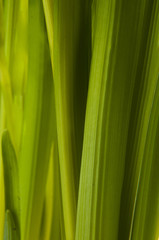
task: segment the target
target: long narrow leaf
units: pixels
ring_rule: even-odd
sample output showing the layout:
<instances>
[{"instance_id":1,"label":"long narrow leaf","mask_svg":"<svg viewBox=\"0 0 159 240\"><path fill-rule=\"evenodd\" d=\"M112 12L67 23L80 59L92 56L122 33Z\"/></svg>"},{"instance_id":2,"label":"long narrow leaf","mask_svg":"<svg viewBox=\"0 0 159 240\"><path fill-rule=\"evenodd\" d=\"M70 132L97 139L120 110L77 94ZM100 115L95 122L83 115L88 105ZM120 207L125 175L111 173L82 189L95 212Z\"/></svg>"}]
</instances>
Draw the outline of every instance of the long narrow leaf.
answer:
<instances>
[{"instance_id":1,"label":"long narrow leaf","mask_svg":"<svg viewBox=\"0 0 159 240\"><path fill-rule=\"evenodd\" d=\"M24 117L22 141L20 159L20 171L21 217L21 240L35 240L39 239L41 221L44 197L49 161L49 157L52 137L52 112L53 105L52 90L52 74L50 57L43 12L42 2L36 0L32 1L29 1L29 38L28 75Z\"/></svg>"},{"instance_id":2,"label":"long narrow leaf","mask_svg":"<svg viewBox=\"0 0 159 240\"><path fill-rule=\"evenodd\" d=\"M20 234L19 231L20 231L19 227L20 221L20 207L19 178L19 171L15 151L11 142L10 137L8 131L6 131L3 133L2 140L2 153L3 159L4 173L5 193L5 208L10 210L12 213L15 220L15 222L18 234Z\"/></svg>"}]
</instances>

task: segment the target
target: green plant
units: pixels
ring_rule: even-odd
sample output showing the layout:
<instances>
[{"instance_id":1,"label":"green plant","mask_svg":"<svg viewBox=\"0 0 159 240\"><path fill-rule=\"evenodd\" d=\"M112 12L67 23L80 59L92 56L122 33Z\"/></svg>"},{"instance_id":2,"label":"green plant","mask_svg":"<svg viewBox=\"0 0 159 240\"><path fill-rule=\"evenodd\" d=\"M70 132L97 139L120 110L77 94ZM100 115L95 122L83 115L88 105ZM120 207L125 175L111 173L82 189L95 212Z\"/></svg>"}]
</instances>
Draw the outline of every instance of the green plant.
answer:
<instances>
[{"instance_id":1,"label":"green plant","mask_svg":"<svg viewBox=\"0 0 159 240\"><path fill-rule=\"evenodd\" d=\"M53 239L80 240L159 240L159 152L158 148L159 136L159 0L19 0L0 0L0 137L1 141L0 150L0 240L49 240Z\"/></svg>"}]
</instances>

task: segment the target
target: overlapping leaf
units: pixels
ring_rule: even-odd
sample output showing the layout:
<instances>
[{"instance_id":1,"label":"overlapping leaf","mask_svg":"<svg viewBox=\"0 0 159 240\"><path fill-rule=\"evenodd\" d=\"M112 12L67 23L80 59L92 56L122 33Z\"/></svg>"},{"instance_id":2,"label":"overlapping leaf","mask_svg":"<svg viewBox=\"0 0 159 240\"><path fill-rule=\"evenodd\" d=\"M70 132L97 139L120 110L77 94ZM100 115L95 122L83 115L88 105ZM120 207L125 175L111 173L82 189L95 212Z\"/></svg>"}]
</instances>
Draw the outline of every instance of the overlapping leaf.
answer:
<instances>
[{"instance_id":1,"label":"overlapping leaf","mask_svg":"<svg viewBox=\"0 0 159 240\"><path fill-rule=\"evenodd\" d=\"M42 213L46 183L49 161L52 136L52 116L53 110L52 77L51 64L45 25L43 11L42 2L36 0L34 1L29 1L29 39L28 74L26 98L25 105L22 141L20 159L20 177L21 211L21 239L35 240L39 238Z\"/></svg>"}]
</instances>

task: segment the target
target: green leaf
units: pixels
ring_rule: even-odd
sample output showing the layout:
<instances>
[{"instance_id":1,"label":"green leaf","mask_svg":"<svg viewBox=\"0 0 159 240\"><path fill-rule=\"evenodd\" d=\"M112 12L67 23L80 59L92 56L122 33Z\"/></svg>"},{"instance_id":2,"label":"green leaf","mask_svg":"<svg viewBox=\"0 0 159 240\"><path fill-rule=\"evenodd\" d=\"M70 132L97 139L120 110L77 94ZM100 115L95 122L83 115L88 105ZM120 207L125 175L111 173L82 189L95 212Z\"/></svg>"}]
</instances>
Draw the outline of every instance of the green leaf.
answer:
<instances>
[{"instance_id":1,"label":"green leaf","mask_svg":"<svg viewBox=\"0 0 159 240\"><path fill-rule=\"evenodd\" d=\"M82 147L86 100L90 61L91 35L91 23L90 19L91 5L91 1L81 1L77 0L61 1L43 0L45 14L47 26L50 49L50 54L52 58L53 75L55 92L56 113L57 125L57 133L59 154L61 181L63 207L64 221L66 239L74 239L75 235L76 215L77 200L78 192L81 157Z\"/></svg>"},{"instance_id":2,"label":"green leaf","mask_svg":"<svg viewBox=\"0 0 159 240\"><path fill-rule=\"evenodd\" d=\"M62 239L65 239L65 233L63 223L62 201L61 194L61 187L59 166L59 162L57 144L54 142L52 145L50 157L49 171L48 174L46 189L45 199L43 212L42 225L40 237L41 240L60 239L61 233L62 235Z\"/></svg>"},{"instance_id":3,"label":"green leaf","mask_svg":"<svg viewBox=\"0 0 159 240\"><path fill-rule=\"evenodd\" d=\"M20 212L20 204L19 185L19 171L17 163L16 155L12 144L10 138L9 133L7 130L3 132L2 139L2 154L3 158L4 174L5 194L5 208L10 210L12 213L14 217L17 230L18 234L19 232Z\"/></svg>"},{"instance_id":4,"label":"green leaf","mask_svg":"<svg viewBox=\"0 0 159 240\"><path fill-rule=\"evenodd\" d=\"M28 54L28 71L27 88L25 97L24 116L22 139L20 158L20 183L21 205L21 240L38 240L39 238L41 221L45 191L49 162L50 151L53 134L53 111L54 107L53 100L53 93L51 64L47 37L44 18L42 2L37 0L29 1L29 39L28 46L29 50Z\"/></svg>"},{"instance_id":5,"label":"green leaf","mask_svg":"<svg viewBox=\"0 0 159 240\"><path fill-rule=\"evenodd\" d=\"M136 201L134 207L134 215L132 221L132 228L130 234L131 239L139 239L143 240L147 239L157 239L159 234L157 225L159 220L159 201L158 197L159 193L158 188L158 182L159 182L157 170L158 166L158 126L159 112L158 108L159 100L159 47L158 43L159 35L158 28L159 30L159 5L158 1L154 1L153 4L149 33L149 40L147 46L147 54L145 60L145 77L146 87L143 93L143 111L141 121L142 119L142 127L140 131L140 137L138 145L139 152L138 159L139 161L141 158L141 168L138 180L138 184L136 192Z\"/></svg>"},{"instance_id":6,"label":"green leaf","mask_svg":"<svg viewBox=\"0 0 159 240\"><path fill-rule=\"evenodd\" d=\"M2 239L7 240L16 240L20 239L18 237L16 226L14 222L13 217L10 211L11 210L6 210L5 217L5 221L4 234L4 238Z\"/></svg>"},{"instance_id":7,"label":"green leaf","mask_svg":"<svg viewBox=\"0 0 159 240\"><path fill-rule=\"evenodd\" d=\"M126 204L130 204L131 208L127 208L127 217L123 225L123 231L119 231L120 223L123 223L120 217L123 213L121 198L125 173L126 153L129 146L129 140L128 136L130 124L131 111L134 106L134 102L136 91L136 87L140 80L140 77L144 77L144 83L147 84L146 76L142 76L149 67L145 67L144 50L147 45L146 35L149 30L144 29L150 25L152 13L152 1L109 1L99 0L93 2L93 22L92 26L93 30L92 58L89 87L87 103L82 161L77 216L76 239L107 239L111 240L120 238L121 239L128 239L129 235L133 207L131 204L135 202L135 193L132 194L132 199L127 199ZM152 93L155 85L152 81L147 87ZM138 173L132 181L136 184L138 177ZM147 114L144 119L148 121ZM150 61L153 66L155 61ZM128 234L126 238L124 230ZM135 154L139 153L137 148ZM125 230L125 224L128 226ZM136 237L133 239L141 239ZM142 125L139 129L142 130Z\"/></svg>"},{"instance_id":8,"label":"green leaf","mask_svg":"<svg viewBox=\"0 0 159 240\"><path fill-rule=\"evenodd\" d=\"M154 40L154 34L152 34L152 28L154 20L154 5L156 1L150 1L145 1L144 7L142 11L143 19L141 23L141 31L140 29L141 41L139 51L139 55L137 67L137 71L135 83L132 103L131 110L131 115L129 125L129 130L128 134L127 145L125 169L124 180L122 189L121 204L119 226L119 237L126 240L126 239L131 238L134 216L135 208L137 199L138 191L138 187L140 176L141 171L142 163L145 159L144 154L146 143L152 109L157 81L157 77L149 77L150 65L151 65L152 70L150 71L157 75L157 71L156 64L158 64L156 60L155 61L150 57L153 53L151 45ZM158 54L156 48L156 55ZM134 237L137 239L137 236Z\"/></svg>"}]
</instances>

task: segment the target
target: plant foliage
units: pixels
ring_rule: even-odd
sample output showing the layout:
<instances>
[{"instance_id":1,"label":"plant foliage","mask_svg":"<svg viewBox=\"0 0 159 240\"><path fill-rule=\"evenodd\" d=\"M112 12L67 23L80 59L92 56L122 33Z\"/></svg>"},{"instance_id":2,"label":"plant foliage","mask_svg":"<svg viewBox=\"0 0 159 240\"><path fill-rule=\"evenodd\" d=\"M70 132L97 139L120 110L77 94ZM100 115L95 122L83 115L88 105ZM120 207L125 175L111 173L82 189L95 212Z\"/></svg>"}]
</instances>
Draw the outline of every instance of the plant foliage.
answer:
<instances>
[{"instance_id":1,"label":"plant foliage","mask_svg":"<svg viewBox=\"0 0 159 240\"><path fill-rule=\"evenodd\" d=\"M0 240L104 240L159 240L159 233L159 106L159 0L4 0L0 0L0 162Z\"/></svg>"}]
</instances>

